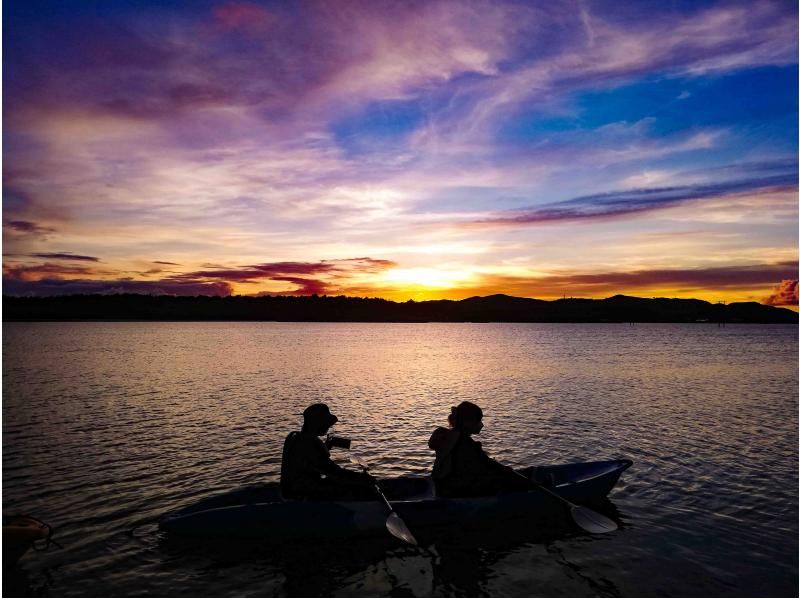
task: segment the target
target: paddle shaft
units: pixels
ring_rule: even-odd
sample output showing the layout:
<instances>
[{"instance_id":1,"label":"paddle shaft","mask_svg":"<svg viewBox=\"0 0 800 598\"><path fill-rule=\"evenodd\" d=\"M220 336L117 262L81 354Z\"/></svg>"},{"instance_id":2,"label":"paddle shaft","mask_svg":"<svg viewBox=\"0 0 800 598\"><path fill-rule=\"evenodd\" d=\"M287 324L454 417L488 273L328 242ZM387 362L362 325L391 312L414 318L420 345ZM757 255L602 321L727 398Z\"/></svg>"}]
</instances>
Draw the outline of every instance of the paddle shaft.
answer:
<instances>
[{"instance_id":1,"label":"paddle shaft","mask_svg":"<svg viewBox=\"0 0 800 598\"><path fill-rule=\"evenodd\" d=\"M576 505L570 501L535 481L515 471L517 475L525 479L533 486L555 498L565 503L571 507L575 507Z\"/></svg>"},{"instance_id":2,"label":"paddle shaft","mask_svg":"<svg viewBox=\"0 0 800 598\"><path fill-rule=\"evenodd\" d=\"M363 472L369 476L373 483L373 487L379 497L380 497L391 513L396 513L395 512L391 504L380 489L378 482L374 477L369 474L369 468L367 464L362 460L358 457L351 457L351 461L355 464L362 468Z\"/></svg>"},{"instance_id":3,"label":"paddle shaft","mask_svg":"<svg viewBox=\"0 0 800 598\"><path fill-rule=\"evenodd\" d=\"M412 545L418 546L418 542L402 519L397 513L380 488L377 479L370 476L373 482L373 486L375 491L389 510L389 515L386 521L386 528L392 535ZM363 460L357 459L351 459L360 466L367 475L369 475L369 468Z\"/></svg>"},{"instance_id":4,"label":"paddle shaft","mask_svg":"<svg viewBox=\"0 0 800 598\"><path fill-rule=\"evenodd\" d=\"M389 510L391 512L395 512L391 504L385 496L378 485L377 481L374 481L373 485L374 489L378 495L382 500ZM368 473L365 468L365 473Z\"/></svg>"}]
</instances>

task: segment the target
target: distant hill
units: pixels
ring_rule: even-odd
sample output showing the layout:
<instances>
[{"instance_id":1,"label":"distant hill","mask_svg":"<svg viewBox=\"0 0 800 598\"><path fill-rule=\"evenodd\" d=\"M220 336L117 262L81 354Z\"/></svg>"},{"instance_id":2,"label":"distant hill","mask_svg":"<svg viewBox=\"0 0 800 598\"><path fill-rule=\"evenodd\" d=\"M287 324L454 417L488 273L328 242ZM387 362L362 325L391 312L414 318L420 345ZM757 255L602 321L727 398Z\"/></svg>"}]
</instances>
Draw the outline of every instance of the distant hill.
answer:
<instances>
[{"instance_id":1,"label":"distant hill","mask_svg":"<svg viewBox=\"0 0 800 598\"><path fill-rule=\"evenodd\" d=\"M798 323L798 314L790 310L751 302L722 305L694 299L641 298L618 295L605 299L564 299L549 301L500 295L454 300L409 301L401 303L380 299L336 296L186 297L128 294L112 295L76 295L53 297L3 297L3 321L132 320L171 321L342 321L365 322L689 322L764 323Z\"/></svg>"}]
</instances>

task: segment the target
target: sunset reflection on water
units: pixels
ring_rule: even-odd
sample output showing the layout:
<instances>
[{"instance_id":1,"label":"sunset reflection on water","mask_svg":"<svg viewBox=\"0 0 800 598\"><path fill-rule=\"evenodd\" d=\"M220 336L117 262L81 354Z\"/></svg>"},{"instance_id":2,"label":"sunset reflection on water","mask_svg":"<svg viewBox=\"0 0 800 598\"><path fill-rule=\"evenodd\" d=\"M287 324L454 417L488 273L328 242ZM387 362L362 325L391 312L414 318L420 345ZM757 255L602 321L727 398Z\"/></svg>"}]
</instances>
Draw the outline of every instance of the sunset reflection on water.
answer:
<instances>
[{"instance_id":1,"label":"sunset reflection on water","mask_svg":"<svg viewBox=\"0 0 800 598\"><path fill-rule=\"evenodd\" d=\"M4 511L29 511L55 524L66 550L30 555L22 562L34 578L48 574L58 596L148 590L160 595L178 591L247 592L257 586L285 591L292 582L305 589L346 593L370 586L380 596L405 588L437 587L443 594L456 590L511 591L517 583L538 584L556 594L595 595L598 587L614 588L621 595L696 593L696 588L743 596L758 590L786 591L797 579L797 328L793 326L701 325L170 323L9 323L4 331L3 406ZM622 531L595 541L568 530L552 539L497 527L491 534L465 537L453 529L431 539L439 558L379 543L326 549L238 549L200 554L162 543L151 522L160 514L216 492L277 478L283 437L299 425L303 408L324 400L340 418L336 433L353 439L353 450L367 459L378 476L427 473L434 459L425 442L435 426L444 425L451 406L466 399L484 407L486 428L479 438L493 458L517 466L623 457L635 461L610 496L624 523ZM328 573L303 569L302 554L312 554ZM458 580L452 567L471 567L475 574ZM224 561L224 573L211 579L206 571ZM139 523L144 525L133 538L126 532Z\"/></svg>"}]
</instances>

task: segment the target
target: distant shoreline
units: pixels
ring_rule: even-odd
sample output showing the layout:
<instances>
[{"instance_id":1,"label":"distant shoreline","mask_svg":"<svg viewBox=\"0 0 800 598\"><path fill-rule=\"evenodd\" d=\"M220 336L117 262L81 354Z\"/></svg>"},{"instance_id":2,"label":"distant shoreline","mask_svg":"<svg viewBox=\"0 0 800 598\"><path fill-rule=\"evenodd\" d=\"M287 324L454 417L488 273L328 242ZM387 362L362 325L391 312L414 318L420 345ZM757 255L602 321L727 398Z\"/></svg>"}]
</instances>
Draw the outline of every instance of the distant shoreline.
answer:
<instances>
[{"instance_id":1,"label":"distant shoreline","mask_svg":"<svg viewBox=\"0 0 800 598\"><path fill-rule=\"evenodd\" d=\"M497 295L459 300L440 300L396 302L383 299L336 296L272 296L188 297L157 295L120 294L116 295L73 295L50 297L3 297L3 322L152 322L295 322L434 323L666 323L721 324L747 323L770 324L798 324L798 314L792 310L750 302L722 304L693 299L641 298L618 295L605 299L558 299L553 301Z\"/></svg>"},{"instance_id":2,"label":"distant shoreline","mask_svg":"<svg viewBox=\"0 0 800 598\"><path fill-rule=\"evenodd\" d=\"M464 321L387 321L345 320L238 320L231 319L221 320L204 319L186 320L134 319L11 319L3 318L2 323L221 323L263 323L284 324L288 323L305 324L551 324L622 325L657 324L710 325L718 326L718 322L640 321L633 322L587 321ZM740 321L722 323L726 325L774 325L778 326L793 325L798 325L799 322L771 322Z\"/></svg>"}]
</instances>

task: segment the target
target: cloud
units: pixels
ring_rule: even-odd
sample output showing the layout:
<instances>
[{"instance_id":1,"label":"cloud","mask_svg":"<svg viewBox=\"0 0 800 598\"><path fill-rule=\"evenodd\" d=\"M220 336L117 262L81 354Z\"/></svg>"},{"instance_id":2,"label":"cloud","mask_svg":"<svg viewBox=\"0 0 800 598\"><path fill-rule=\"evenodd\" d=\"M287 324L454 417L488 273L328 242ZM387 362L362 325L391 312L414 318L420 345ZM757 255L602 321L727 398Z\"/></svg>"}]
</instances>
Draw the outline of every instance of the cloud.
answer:
<instances>
[{"instance_id":1,"label":"cloud","mask_svg":"<svg viewBox=\"0 0 800 598\"><path fill-rule=\"evenodd\" d=\"M270 280L288 282L297 285L298 288L290 291L269 293L262 294L283 295L309 295L314 294L323 295L331 292L331 287L325 282L320 280L297 277L281 276L275 276Z\"/></svg>"},{"instance_id":2,"label":"cloud","mask_svg":"<svg viewBox=\"0 0 800 598\"><path fill-rule=\"evenodd\" d=\"M250 269L223 269L219 270L211 270L193 271L174 275L169 278L176 281L203 279L221 279L230 282L246 283L253 282L263 278L268 278L268 275L258 270Z\"/></svg>"},{"instance_id":3,"label":"cloud","mask_svg":"<svg viewBox=\"0 0 800 598\"><path fill-rule=\"evenodd\" d=\"M290 291L266 292L260 294L288 294L292 295L325 294L338 288L336 281L340 279L349 279L354 276L373 274L394 267L395 263L389 260L361 257L332 260L324 260L316 262L270 262L242 267L195 271L175 275L165 279L178 281L191 280L211 280L220 279L230 283L287 282L297 285L297 288Z\"/></svg>"},{"instance_id":4,"label":"cloud","mask_svg":"<svg viewBox=\"0 0 800 598\"><path fill-rule=\"evenodd\" d=\"M492 226L515 226L537 224L550 222L616 218L629 215L672 207L686 202L720 197L734 194L752 192L768 192L785 189L792 189L796 184L796 174L791 174L735 181L728 181L706 184L615 191L591 195L529 208L523 208L498 214L484 219L466 223L467 226L483 225Z\"/></svg>"},{"instance_id":5,"label":"cloud","mask_svg":"<svg viewBox=\"0 0 800 598\"><path fill-rule=\"evenodd\" d=\"M252 265L237 268L194 271L176 275L176 278L219 278L234 281L247 281L262 278L270 278L281 275L300 275L366 272L374 272L393 267L395 263L389 260L362 257L311 262L271 262Z\"/></svg>"},{"instance_id":6,"label":"cloud","mask_svg":"<svg viewBox=\"0 0 800 598\"><path fill-rule=\"evenodd\" d=\"M262 6L251 2L228 2L213 9L213 17L217 26L225 32L233 31L256 34L265 30L275 21L275 15Z\"/></svg>"},{"instance_id":7,"label":"cloud","mask_svg":"<svg viewBox=\"0 0 800 598\"><path fill-rule=\"evenodd\" d=\"M270 262L236 268L219 268L172 274L157 280L138 280L120 277L120 273L112 270L100 270L91 266L54 263L11 265L4 265L4 292L8 294L37 295L80 293L115 293L120 292L187 295L208 294L218 296L231 295L234 291L233 284L262 283L291 283L296 289L259 292L254 294L298 295L323 294L338 291L343 281L375 274L395 266L391 260L360 257L312 262ZM158 268L138 273L144 276L162 273ZM50 256L65 255L75 258L74 254L45 254Z\"/></svg>"},{"instance_id":8,"label":"cloud","mask_svg":"<svg viewBox=\"0 0 800 598\"><path fill-rule=\"evenodd\" d=\"M40 25L25 22L26 30L16 35L11 45L14 63L24 67L26 83L12 81L9 96L13 117L38 116L44 112L95 113L160 121L178 120L200 110L217 109L233 112L242 107L261 119L275 122L319 120L333 106L357 105L371 100L404 97L418 87L445 82L463 73L493 73L523 33L523 16L532 12L510 4L479 0L468 5L458 2L419 3L310 1L295 9L278 6L269 9L256 2L226 2L203 12L162 9L148 20L85 18L78 28L49 28L49 45L36 44Z\"/></svg>"},{"instance_id":9,"label":"cloud","mask_svg":"<svg viewBox=\"0 0 800 598\"><path fill-rule=\"evenodd\" d=\"M222 279L227 281L240 283L253 282L264 279L271 280L285 280L279 277L294 274L318 274L331 272L337 268L335 264L323 261L321 262L278 262L253 265L240 268L205 270L189 272L175 275L171 278L175 280L202 279Z\"/></svg>"},{"instance_id":10,"label":"cloud","mask_svg":"<svg viewBox=\"0 0 800 598\"><path fill-rule=\"evenodd\" d=\"M267 263L251 266L253 268L263 276L272 276L276 274L311 274L326 273L336 269L336 264L324 261L312 263L306 262L283 262Z\"/></svg>"},{"instance_id":11,"label":"cloud","mask_svg":"<svg viewBox=\"0 0 800 598\"><path fill-rule=\"evenodd\" d=\"M796 273L798 266L797 262L783 262L776 264L767 264L680 269L645 270L630 272L608 272L597 274L586 274L563 277L553 276L546 278L552 282L564 282L570 284L583 284L587 285L598 284L609 286L655 286L667 284L675 285L698 286L714 288L768 283L778 277Z\"/></svg>"},{"instance_id":12,"label":"cloud","mask_svg":"<svg viewBox=\"0 0 800 598\"><path fill-rule=\"evenodd\" d=\"M57 252L55 253L33 253L29 256L39 258L48 259L69 260L99 262L99 258L91 256L82 255L65 252Z\"/></svg>"},{"instance_id":13,"label":"cloud","mask_svg":"<svg viewBox=\"0 0 800 598\"><path fill-rule=\"evenodd\" d=\"M542 35L541 41L555 44L552 50L533 53L534 59L506 76L479 82L470 91L482 101L475 101L466 120L471 131L487 127L523 106L531 99L544 100L578 89L612 87L637 77L699 75L711 72L723 72L769 64L792 64L797 60L797 14L778 1L737 5L721 5L685 13L662 14L659 19L649 15L631 16L626 14L626 8L601 14L590 14L585 9L571 20L564 13L566 5L559 5L553 9L566 24L557 41ZM585 41L586 23L590 23L591 36Z\"/></svg>"},{"instance_id":14,"label":"cloud","mask_svg":"<svg viewBox=\"0 0 800 598\"><path fill-rule=\"evenodd\" d=\"M4 264L3 269L4 281L24 281L31 282L53 276L58 278L100 275L104 273L90 266L62 264L45 262L47 263L32 265L18 265Z\"/></svg>"},{"instance_id":15,"label":"cloud","mask_svg":"<svg viewBox=\"0 0 800 598\"><path fill-rule=\"evenodd\" d=\"M157 264L175 266L180 266L180 264L172 262L155 260L151 263Z\"/></svg>"},{"instance_id":16,"label":"cloud","mask_svg":"<svg viewBox=\"0 0 800 598\"><path fill-rule=\"evenodd\" d=\"M134 280L112 272L95 270L91 266L48 263L29 266L6 266L4 272L4 293L11 295L61 295L75 293L130 293L227 296L237 291L233 285L245 282L288 283L296 287L290 289L258 290L252 295L274 295L347 294L407 298L409 290L364 274L375 274L396 266L392 261L367 258L313 262L278 262L262 264L262 271L247 267L183 273L156 280ZM797 261L712 267L641 269L630 271L603 271L588 273L577 270L526 276L483 271L475 273L453 287L431 291L430 296L464 297L502 292L510 295L542 297L578 296L599 297L622 293L629 294L691 295L715 293L728 297L736 293L748 297L759 290L773 287L775 279L783 281L764 302L771 305L797 305Z\"/></svg>"},{"instance_id":17,"label":"cloud","mask_svg":"<svg viewBox=\"0 0 800 598\"><path fill-rule=\"evenodd\" d=\"M345 264L346 268L358 270L360 272L378 272L395 267L399 264L391 260L381 259L376 259L368 257L362 257L358 258L349 258L345 259L329 260L329 262Z\"/></svg>"},{"instance_id":18,"label":"cloud","mask_svg":"<svg viewBox=\"0 0 800 598\"><path fill-rule=\"evenodd\" d=\"M783 2L723 3L709 7L563 2L537 3L495 0L416 2L305 1L299 4L223 0L194 7L145 0L135 12L110 2L97 9L75 5L67 25L55 16L19 7L9 12L7 62L14 73L5 89L5 153L15 158L4 200L8 249L20 254L54 255L62 247L111 259L118 272L93 275L107 279L147 269L148 255L167 255L182 261L165 283L227 283L237 292L296 286L299 292L313 288L368 287L390 263L321 260L329 255L381 255L414 263L443 258L439 250L414 254L412 247L452 241L473 248L494 248L500 236L514 237L515 250L461 253L467 270L477 262L488 268L514 260L575 265L568 251L537 245L552 229L525 227L538 222L594 222L597 218L616 219L617 244L583 226L581 232L597 263L645 264L640 254L621 256L627 217L708 197L727 204L720 182L669 176L686 168L746 157L763 160L797 151L768 114L740 115L754 105L743 92L737 118L708 107L667 123L658 112L630 116L633 122L618 122L620 110L580 104L578 94L629 85L672 103L684 88L692 94L685 105L699 103L722 74L796 62L796 9ZM789 210L773 211L759 195L751 204L764 218L741 234L736 256L724 255L728 247L714 244L707 259L778 259L797 245L788 232ZM350 135L370 141L359 156L340 133L341 122L354 122ZM715 213L714 227L743 227L743 210L728 210L734 217ZM542 112L575 124L575 129L540 130ZM500 135L507 127L523 129L530 114L536 118L522 141ZM698 263L698 254L670 249L678 264ZM636 226L667 232L668 222L641 219ZM759 69L758 80L780 81L775 69ZM736 176L757 180L776 172L740 172ZM670 220L696 216L690 209L670 211ZM479 219L472 229L448 223ZM39 242L57 234L58 246ZM200 266L206 256L220 266Z\"/></svg>"},{"instance_id":19,"label":"cloud","mask_svg":"<svg viewBox=\"0 0 800 598\"><path fill-rule=\"evenodd\" d=\"M55 229L46 226L40 225L34 222L23 220L12 220L4 223L4 228L6 228L19 233L40 237L46 237L50 234L55 232Z\"/></svg>"},{"instance_id":20,"label":"cloud","mask_svg":"<svg viewBox=\"0 0 800 598\"><path fill-rule=\"evenodd\" d=\"M225 296L232 294L232 286L227 282L187 279L176 280L169 278L154 281L137 280L127 277L121 277L118 271L98 269L90 265L45 262L41 264L3 264L3 294L10 295L39 296L95 293L99 294L130 293L178 295L202 295Z\"/></svg>"},{"instance_id":21,"label":"cloud","mask_svg":"<svg viewBox=\"0 0 800 598\"><path fill-rule=\"evenodd\" d=\"M375 274L397 266L395 262L388 260L363 257L323 261L316 264L291 263L263 264L261 270L269 275L269 280L295 284L298 288L288 291L262 294L304 295L316 294L321 295L342 292L339 280L349 281L354 275ZM326 279L291 276L284 275L291 269L294 273L308 274L327 275Z\"/></svg>"},{"instance_id":22,"label":"cloud","mask_svg":"<svg viewBox=\"0 0 800 598\"><path fill-rule=\"evenodd\" d=\"M3 294L18 296L50 296L80 294L112 294L127 293L159 295L194 296L198 295L217 296L228 296L232 294L232 287L225 282L185 281L142 281L125 279L105 280L47 278L31 281L3 278Z\"/></svg>"},{"instance_id":23,"label":"cloud","mask_svg":"<svg viewBox=\"0 0 800 598\"><path fill-rule=\"evenodd\" d=\"M651 290L694 291L747 290L773 284L775 280L797 278L798 264L795 260L771 264L760 264L681 269L646 269L623 272L608 271L593 273L571 272L530 277L484 274L472 291L488 294L504 288L508 294L550 297L563 295L572 296L606 296L619 293L647 292Z\"/></svg>"},{"instance_id":24,"label":"cloud","mask_svg":"<svg viewBox=\"0 0 800 598\"><path fill-rule=\"evenodd\" d=\"M798 306L798 279L785 279L778 284L767 298L763 300L764 304L776 306Z\"/></svg>"}]
</instances>

